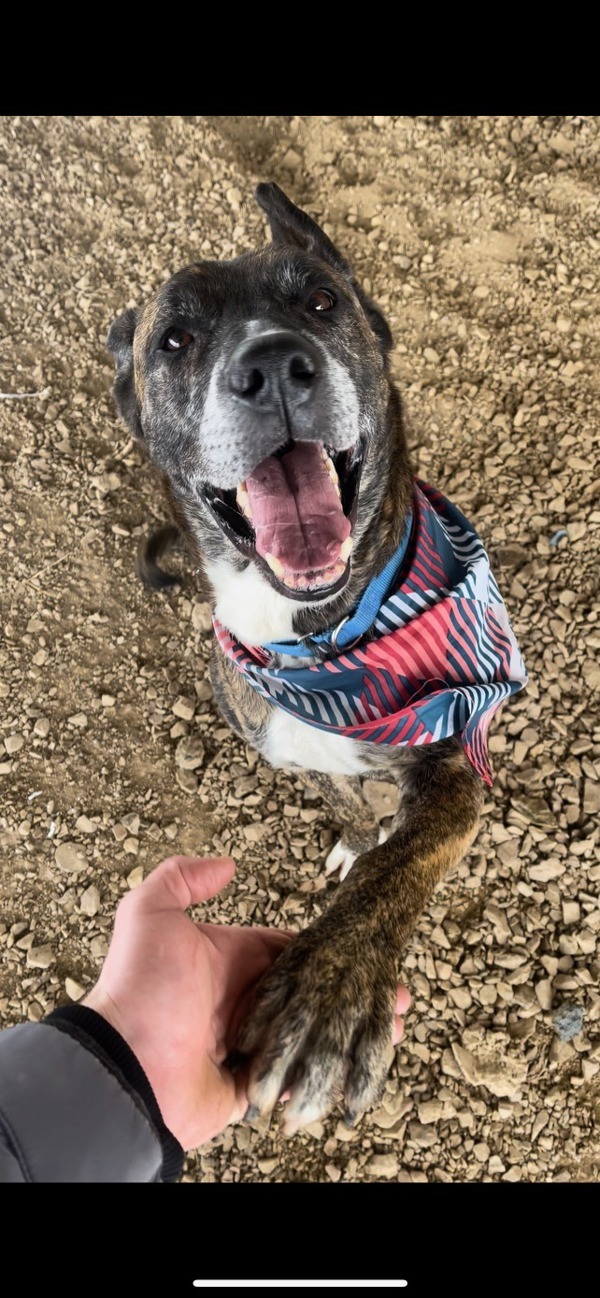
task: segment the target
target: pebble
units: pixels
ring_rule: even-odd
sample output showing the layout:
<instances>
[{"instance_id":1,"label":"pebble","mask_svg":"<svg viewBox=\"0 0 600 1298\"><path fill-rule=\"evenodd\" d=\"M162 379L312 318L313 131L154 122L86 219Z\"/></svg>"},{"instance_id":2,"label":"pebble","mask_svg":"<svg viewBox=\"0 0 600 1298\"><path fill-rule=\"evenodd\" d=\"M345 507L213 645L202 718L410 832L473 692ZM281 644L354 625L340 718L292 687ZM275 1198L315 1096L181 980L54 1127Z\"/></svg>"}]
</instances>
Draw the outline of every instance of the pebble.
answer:
<instances>
[{"instance_id":1,"label":"pebble","mask_svg":"<svg viewBox=\"0 0 600 1298\"><path fill-rule=\"evenodd\" d=\"M185 770L194 770L203 764L205 755L205 749L204 745L200 739L194 736L189 736L181 739L177 745L175 752L175 760L178 766Z\"/></svg>"},{"instance_id":2,"label":"pebble","mask_svg":"<svg viewBox=\"0 0 600 1298\"><path fill-rule=\"evenodd\" d=\"M73 979L68 976L65 980L65 989L71 1001L78 1002L85 994L85 989Z\"/></svg>"},{"instance_id":3,"label":"pebble","mask_svg":"<svg viewBox=\"0 0 600 1298\"><path fill-rule=\"evenodd\" d=\"M444 1110L444 1105L442 1101L438 1100L431 1100L424 1102L418 1106L418 1110L419 1121L423 1124L433 1123L442 1118Z\"/></svg>"},{"instance_id":4,"label":"pebble","mask_svg":"<svg viewBox=\"0 0 600 1298\"><path fill-rule=\"evenodd\" d=\"M59 868L67 872L77 872L86 867L87 863L87 858L84 849L74 842L68 840L58 844L55 853L55 860Z\"/></svg>"},{"instance_id":5,"label":"pebble","mask_svg":"<svg viewBox=\"0 0 600 1298\"><path fill-rule=\"evenodd\" d=\"M177 767L175 774L176 782L183 791L189 794L197 793L198 784L198 780L195 774L189 770Z\"/></svg>"},{"instance_id":6,"label":"pebble","mask_svg":"<svg viewBox=\"0 0 600 1298\"><path fill-rule=\"evenodd\" d=\"M97 825L86 816L82 815L75 821L75 828L84 833L89 834L95 834L97 830Z\"/></svg>"},{"instance_id":7,"label":"pebble","mask_svg":"<svg viewBox=\"0 0 600 1298\"><path fill-rule=\"evenodd\" d=\"M553 1012L552 1019L555 1030L562 1042L569 1042L583 1030L584 1014L581 1006L565 1002Z\"/></svg>"},{"instance_id":8,"label":"pebble","mask_svg":"<svg viewBox=\"0 0 600 1298\"><path fill-rule=\"evenodd\" d=\"M259 843L270 831L270 827L266 825L258 823L252 823L243 827L244 838L251 843Z\"/></svg>"},{"instance_id":9,"label":"pebble","mask_svg":"<svg viewBox=\"0 0 600 1298\"><path fill-rule=\"evenodd\" d=\"M24 740L22 736L14 734L7 737L4 741L4 746L7 752L12 755L21 750L24 744Z\"/></svg>"},{"instance_id":10,"label":"pebble","mask_svg":"<svg viewBox=\"0 0 600 1298\"><path fill-rule=\"evenodd\" d=\"M363 795L371 807L377 819L381 820L388 816L395 815L399 802L399 789L395 783L367 779L363 783Z\"/></svg>"},{"instance_id":11,"label":"pebble","mask_svg":"<svg viewBox=\"0 0 600 1298\"><path fill-rule=\"evenodd\" d=\"M33 727L35 735L42 738L46 738L49 732L50 726L50 720L46 717L40 717L36 719Z\"/></svg>"},{"instance_id":12,"label":"pebble","mask_svg":"<svg viewBox=\"0 0 600 1298\"><path fill-rule=\"evenodd\" d=\"M207 632L212 630L212 613L210 604L206 602L194 603L192 610L192 624L195 630L202 633Z\"/></svg>"},{"instance_id":13,"label":"pebble","mask_svg":"<svg viewBox=\"0 0 600 1298\"><path fill-rule=\"evenodd\" d=\"M100 894L98 888L95 884L91 884L83 892L80 899L80 906L82 911L89 917L93 917L98 911L100 907Z\"/></svg>"},{"instance_id":14,"label":"pebble","mask_svg":"<svg viewBox=\"0 0 600 1298\"><path fill-rule=\"evenodd\" d=\"M49 944L45 944L38 947L30 947L27 953L26 962L28 967L40 969L45 969L55 962L56 956L52 948Z\"/></svg>"},{"instance_id":15,"label":"pebble","mask_svg":"<svg viewBox=\"0 0 600 1298\"><path fill-rule=\"evenodd\" d=\"M368 1176L387 1179L395 1178L398 1175L399 1165L397 1156L391 1153L372 1154L365 1166L365 1170Z\"/></svg>"},{"instance_id":16,"label":"pebble","mask_svg":"<svg viewBox=\"0 0 600 1298\"><path fill-rule=\"evenodd\" d=\"M172 712L178 717L186 721L191 721L194 715L196 705L194 700L180 695L176 700L172 707Z\"/></svg>"}]
</instances>

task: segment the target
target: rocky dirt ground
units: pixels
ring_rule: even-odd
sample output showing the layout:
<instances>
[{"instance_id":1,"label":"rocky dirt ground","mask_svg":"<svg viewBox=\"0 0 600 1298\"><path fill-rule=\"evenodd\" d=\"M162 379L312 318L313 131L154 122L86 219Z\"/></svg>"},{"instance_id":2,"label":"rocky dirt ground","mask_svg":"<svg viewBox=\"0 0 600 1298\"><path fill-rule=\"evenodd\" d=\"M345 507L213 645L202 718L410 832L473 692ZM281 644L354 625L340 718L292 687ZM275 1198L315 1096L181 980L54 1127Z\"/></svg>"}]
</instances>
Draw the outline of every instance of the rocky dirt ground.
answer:
<instances>
[{"instance_id":1,"label":"rocky dirt ground","mask_svg":"<svg viewBox=\"0 0 600 1298\"><path fill-rule=\"evenodd\" d=\"M183 555L174 557L186 580L175 594L150 595L133 578L133 560L139 534L166 516L151 471L116 419L110 396L111 366L102 344L113 315L153 291L173 270L193 259L234 255L267 238L251 192L258 179L274 179L324 223L389 316L396 339L394 364L408 407L415 464L472 518L487 543L531 675L530 685L496 723L491 742L497 774L477 844L430 904L406 952L402 973L415 998L380 1108L349 1132L336 1116L287 1141L277 1130L240 1125L187 1159L189 1181L573 1181L597 1179L600 1162L599 815L600 789L598 544L600 535L598 400L599 119L578 117L3 118L0 223L5 258L0 293L2 643L0 653L1 1018L5 1025L84 994L105 954L117 900L165 855L178 851L233 853L238 878L208 912L214 918L301 927L318 914L337 884L323 877L324 858L337 828L291 776L271 770L231 734L215 710L206 673L210 625L206 598ZM391 808L380 787L380 815Z\"/></svg>"}]
</instances>

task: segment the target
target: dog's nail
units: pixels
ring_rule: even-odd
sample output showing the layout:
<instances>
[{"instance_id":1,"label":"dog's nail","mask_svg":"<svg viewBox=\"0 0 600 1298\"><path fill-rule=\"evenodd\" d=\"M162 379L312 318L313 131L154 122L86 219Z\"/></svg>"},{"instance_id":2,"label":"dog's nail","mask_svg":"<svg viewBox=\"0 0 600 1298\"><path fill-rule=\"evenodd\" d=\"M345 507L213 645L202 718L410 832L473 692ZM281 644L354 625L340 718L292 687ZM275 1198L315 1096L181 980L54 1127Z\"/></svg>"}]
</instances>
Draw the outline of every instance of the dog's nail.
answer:
<instances>
[{"instance_id":1,"label":"dog's nail","mask_svg":"<svg viewBox=\"0 0 600 1298\"><path fill-rule=\"evenodd\" d=\"M355 1111L348 1109L345 1113L343 1119L344 1123L347 1127L352 1128L355 1126L358 1119L358 1115Z\"/></svg>"},{"instance_id":2,"label":"dog's nail","mask_svg":"<svg viewBox=\"0 0 600 1298\"><path fill-rule=\"evenodd\" d=\"M254 1105L249 1105L244 1116L244 1121L253 1121L260 1117L260 1112L258 1108Z\"/></svg>"}]
</instances>

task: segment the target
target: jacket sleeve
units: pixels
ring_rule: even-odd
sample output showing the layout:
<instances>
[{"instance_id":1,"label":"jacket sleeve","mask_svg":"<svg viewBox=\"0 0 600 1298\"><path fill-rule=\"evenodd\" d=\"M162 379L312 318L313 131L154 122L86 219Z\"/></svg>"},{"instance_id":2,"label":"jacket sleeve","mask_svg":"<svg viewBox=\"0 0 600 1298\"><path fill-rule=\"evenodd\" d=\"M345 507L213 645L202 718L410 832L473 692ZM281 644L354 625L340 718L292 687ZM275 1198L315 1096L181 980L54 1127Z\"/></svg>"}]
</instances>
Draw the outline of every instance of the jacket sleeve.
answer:
<instances>
[{"instance_id":1,"label":"jacket sleeve","mask_svg":"<svg viewBox=\"0 0 600 1298\"><path fill-rule=\"evenodd\" d=\"M0 1032L0 1182L159 1182L179 1179L183 1164L183 1149L165 1126L149 1082L138 1060L122 1037L96 1012L83 1006L67 1006L55 1011L40 1023L26 1023Z\"/></svg>"}]
</instances>

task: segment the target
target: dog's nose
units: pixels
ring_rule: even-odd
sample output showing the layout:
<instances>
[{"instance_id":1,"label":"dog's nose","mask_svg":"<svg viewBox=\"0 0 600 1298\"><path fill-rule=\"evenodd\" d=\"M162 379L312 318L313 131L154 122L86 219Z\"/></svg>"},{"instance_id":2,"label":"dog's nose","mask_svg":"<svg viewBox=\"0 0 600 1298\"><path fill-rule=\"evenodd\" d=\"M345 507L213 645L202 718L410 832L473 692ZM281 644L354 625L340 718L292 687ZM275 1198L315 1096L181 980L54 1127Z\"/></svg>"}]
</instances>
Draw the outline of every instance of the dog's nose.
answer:
<instances>
[{"instance_id":1,"label":"dog's nose","mask_svg":"<svg viewBox=\"0 0 600 1298\"><path fill-rule=\"evenodd\" d=\"M282 402L288 409L298 406L311 398L317 385L319 376L319 356L315 347L306 339L289 331L278 331L259 336L240 344L230 363L228 374L230 390L235 398L266 411L280 409Z\"/></svg>"}]
</instances>

